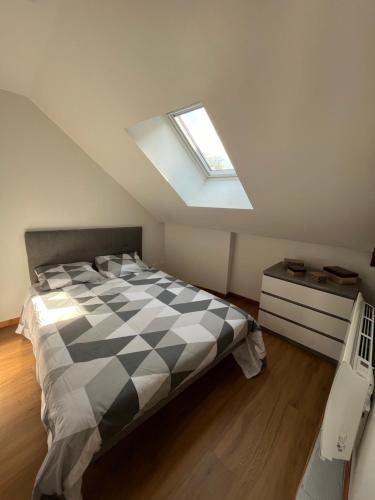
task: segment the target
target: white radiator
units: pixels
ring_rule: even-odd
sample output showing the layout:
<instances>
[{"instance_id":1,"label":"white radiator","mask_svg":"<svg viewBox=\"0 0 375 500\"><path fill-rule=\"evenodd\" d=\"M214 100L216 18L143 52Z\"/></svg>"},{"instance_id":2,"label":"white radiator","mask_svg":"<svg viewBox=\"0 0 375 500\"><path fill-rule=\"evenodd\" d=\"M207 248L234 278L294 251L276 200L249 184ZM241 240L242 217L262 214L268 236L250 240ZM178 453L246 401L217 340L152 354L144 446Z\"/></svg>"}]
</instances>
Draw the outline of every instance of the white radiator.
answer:
<instances>
[{"instance_id":1,"label":"white radiator","mask_svg":"<svg viewBox=\"0 0 375 500\"><path fill-rule=\"evenodd\" d=\"M322 459L333 459L350 460L353 449L360 439L370 408L371 398L374 383L373 370L374 313L374 307L364 302L363 297L359 294L352 312L350 325L347 332L345 346L341 355L339 364L328 399L322 426L320 447Z\"/></svg>"}]
</instances>

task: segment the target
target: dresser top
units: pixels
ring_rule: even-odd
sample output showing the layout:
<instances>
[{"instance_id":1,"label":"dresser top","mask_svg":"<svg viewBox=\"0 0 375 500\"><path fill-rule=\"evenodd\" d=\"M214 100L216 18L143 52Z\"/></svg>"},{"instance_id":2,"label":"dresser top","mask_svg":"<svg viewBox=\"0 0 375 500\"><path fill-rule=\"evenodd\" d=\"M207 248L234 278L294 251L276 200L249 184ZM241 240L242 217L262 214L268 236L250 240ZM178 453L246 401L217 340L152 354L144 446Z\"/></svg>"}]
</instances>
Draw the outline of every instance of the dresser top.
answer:
<instances>
[{"instance_id":1,"label":"dresser top","mask_svg":"<svg viewBox=\"0 0 375 500\"><path fill-rule=\"evenodd\" d=\"M325 282L318 282L312 279L307 272L304 276L293 276L287 272L284 262L280 262L268 268L264 272L265 275L275 278L290 282L340 296L354 300L356 299L359 289L359 283L352 285L341 285L329 280ZM306 266L308 271L317 271L319 269Z\"/></svg>"}]
</instances>

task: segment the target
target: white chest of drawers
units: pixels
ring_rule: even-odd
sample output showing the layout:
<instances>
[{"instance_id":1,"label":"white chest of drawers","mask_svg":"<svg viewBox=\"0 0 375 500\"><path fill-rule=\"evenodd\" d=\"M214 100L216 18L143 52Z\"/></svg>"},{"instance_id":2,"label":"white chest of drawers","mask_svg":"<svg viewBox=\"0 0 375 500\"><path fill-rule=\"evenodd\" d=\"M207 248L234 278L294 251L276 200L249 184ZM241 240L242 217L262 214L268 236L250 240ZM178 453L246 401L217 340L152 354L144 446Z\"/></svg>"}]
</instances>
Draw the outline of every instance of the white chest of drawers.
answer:
<instances>
[{"instance_id":1,"label":"white chest of drawers","mask_svg":"<svg viewBox=\"0 0 375 500\"><path fill-rule=\"evenodd\" d=\"M358 293L358 285L338 285L332 282L320 283L311 280L308 275L304 277L293 277L287 273L283 263L279 263L264 271L258 321L260 325L299 344L338 361L341 352L354 303Z\"/></svg>"}]
</instances>

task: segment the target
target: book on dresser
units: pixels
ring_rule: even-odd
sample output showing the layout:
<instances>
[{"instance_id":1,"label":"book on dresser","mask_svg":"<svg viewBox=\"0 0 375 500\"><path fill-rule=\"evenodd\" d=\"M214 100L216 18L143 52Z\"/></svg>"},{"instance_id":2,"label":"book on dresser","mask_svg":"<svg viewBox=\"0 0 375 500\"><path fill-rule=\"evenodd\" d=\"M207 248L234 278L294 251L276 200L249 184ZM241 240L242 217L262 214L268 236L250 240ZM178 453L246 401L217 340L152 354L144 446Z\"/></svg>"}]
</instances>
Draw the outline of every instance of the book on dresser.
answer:
<instances>
[{"instance_id":1,"label":"book on dresser","mask_svg":"<svg viewBox=\"0 0 375 500\"><path fill-rule=\"evenodd\" d=\"M329 280L324 282L318 281L311 276L311 272L317 271L308 267L306 274L293 276L287 272L285 263L281 262L265 270L263 274L259 313L258 320L261 326L302 346L332 359L338 360L343 346L353 307L359 290L358 283L342 285Z\"/></svg>"},{"instance_id":2,"label":"book on dresser","mask_svg":"<svg viewBox=\"0 0 375 500\"><path fill-rule=\"evenodd\" d=\"M305 274L307 270L305 266L304 265L294 264L290 264L288 265L287 266L287 271L290 275L295 276L302 276Z\"/></svg>"},{"instance_id":3,"label":"book on dresser","mask_svg":"<svg viewBox=\"0 0 375 500\"><path fill-rule=\"evenodd\" d=\"M328 278L341 285L352 284L357 283L358 279L358 273L345 269L339 266L326 266L323 268Z\"/></svg>"}]
</instances>

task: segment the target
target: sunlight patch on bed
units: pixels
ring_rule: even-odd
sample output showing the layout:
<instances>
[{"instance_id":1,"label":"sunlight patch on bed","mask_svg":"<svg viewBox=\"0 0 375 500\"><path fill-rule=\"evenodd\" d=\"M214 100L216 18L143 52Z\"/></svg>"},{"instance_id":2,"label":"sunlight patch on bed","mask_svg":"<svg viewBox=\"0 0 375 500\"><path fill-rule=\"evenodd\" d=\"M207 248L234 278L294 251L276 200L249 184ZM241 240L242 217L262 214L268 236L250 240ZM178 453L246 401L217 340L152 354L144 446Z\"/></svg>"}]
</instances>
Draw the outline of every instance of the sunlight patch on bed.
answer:
<instances>
[{"instance_id":1,"label":"sunlight patch on bed","mask_svg":"<svg viewBox=\"0 0 375 500\"><path fill-rule=\"evenodd\" d=\"M40 325L45 326L61 321L72 319L82 316L82 312L79 306L74 304L72 305L66 305L62 307L56 307L49 309L44 302L41 297L37 296L32 299L33 304L38 315ZM55 296L52 300L57 300ZM69 300L64 301L69 303ZM60 299L64 299L61 296Z\"/></svg>"}]
</instances>

